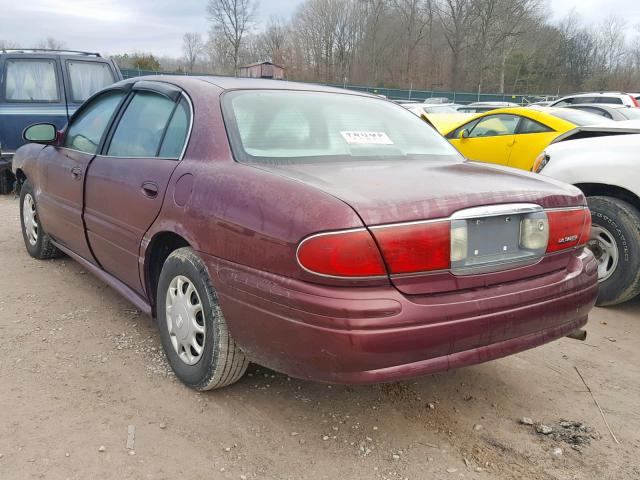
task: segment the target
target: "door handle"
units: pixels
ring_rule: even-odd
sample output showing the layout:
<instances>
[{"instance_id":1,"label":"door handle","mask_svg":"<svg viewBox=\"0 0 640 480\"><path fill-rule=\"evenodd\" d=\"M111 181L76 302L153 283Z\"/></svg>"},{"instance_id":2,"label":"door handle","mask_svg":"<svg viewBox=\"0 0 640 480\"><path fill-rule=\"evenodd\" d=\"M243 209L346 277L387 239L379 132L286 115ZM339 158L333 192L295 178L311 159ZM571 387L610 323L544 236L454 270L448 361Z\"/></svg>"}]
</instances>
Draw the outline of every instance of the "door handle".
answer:
<instances>
[{"instance_id":1,"label":"door handle","mask_svg":"<svg viewBox=\"0 0 640 480\"><path fill-rule=\"evenodd\" d=\"M82 174L82 168L77 166L71 168L71 174L74 179L78 180L81 178Z\"/></svg>"},{"instance_id":2,"label":"door handle","mask_svg":"<svg viewBox=\"0 0 640 480\"><path fill-rule=\"evenodd\" d=\"M156 183L149 181L145 181L147 182L142 183L141 188L144 195L150 198L155 198L158 194L158 186Z\"/></svg>"}]
</instances>

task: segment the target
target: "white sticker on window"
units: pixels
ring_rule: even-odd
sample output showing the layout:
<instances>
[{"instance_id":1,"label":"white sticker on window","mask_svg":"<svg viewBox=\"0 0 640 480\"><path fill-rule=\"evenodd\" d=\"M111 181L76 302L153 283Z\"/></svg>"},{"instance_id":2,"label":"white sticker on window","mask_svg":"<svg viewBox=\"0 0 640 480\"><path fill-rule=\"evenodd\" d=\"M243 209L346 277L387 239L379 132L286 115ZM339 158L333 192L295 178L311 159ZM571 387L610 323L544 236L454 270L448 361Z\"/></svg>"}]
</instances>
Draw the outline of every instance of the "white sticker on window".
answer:
<instances>
[{"instance_id":1,"label":"white sticker on window","mask_svg":"<svg viewBox=\"0 0 640 480\"><path fill-rule=\"evenodd\" d=\"M389 138L387 134L383 132L363 131L340 131L342 136L348 144L365 144L370 145L374 144L381 145L393 145L393 141Z\"/></svg>"}]
</instances>

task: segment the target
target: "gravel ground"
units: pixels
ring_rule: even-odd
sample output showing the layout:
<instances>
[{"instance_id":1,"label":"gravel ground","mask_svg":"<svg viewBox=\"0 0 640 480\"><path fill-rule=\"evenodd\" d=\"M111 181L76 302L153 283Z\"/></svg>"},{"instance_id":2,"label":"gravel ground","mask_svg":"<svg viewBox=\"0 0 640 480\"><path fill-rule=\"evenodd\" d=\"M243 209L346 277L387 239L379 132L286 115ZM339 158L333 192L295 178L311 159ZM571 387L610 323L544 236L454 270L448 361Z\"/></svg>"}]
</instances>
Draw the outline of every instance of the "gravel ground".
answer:
<instances>
[{"instance_id":1,"label":"gravel ground","mask_svg":"<svg viewBox=\"0 0 640 480\"><path fill-rule=\"evenodd\" d=\"M638 300L618 308L593 310L587 342L564 339L543 347L494 362L400 383L354 387L300 381L255 365L238 384L222 390L199 394L182 386L169 371L153 322L68 258L42 262L27 257L19 230L18 202L11 197L0 197L0 339L0 478L9 480L38 478L65 479L333 479L530 479L623 480L640 478L640 417L638 400L640 392L640 304ZM584 376L620 444L614 442L599 411L574 368Z\"/></svg>"}]
</instances>

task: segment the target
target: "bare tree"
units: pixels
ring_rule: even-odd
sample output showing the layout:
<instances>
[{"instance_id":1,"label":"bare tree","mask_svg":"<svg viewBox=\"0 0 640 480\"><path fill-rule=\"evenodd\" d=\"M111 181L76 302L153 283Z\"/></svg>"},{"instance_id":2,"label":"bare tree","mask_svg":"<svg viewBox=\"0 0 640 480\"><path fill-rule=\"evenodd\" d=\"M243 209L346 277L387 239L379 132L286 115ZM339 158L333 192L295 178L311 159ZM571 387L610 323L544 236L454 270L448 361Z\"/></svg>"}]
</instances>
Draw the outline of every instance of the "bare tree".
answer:
<instances>
[{"instance_id":1,"label":"bare tree","mask_svg":"<svg viewBox=\"0 0 640 480\"><path fill-rule=\"evenodd\" d=\"M406 53L405 74L405 83L411 83L412 79L412 67L414 63L415 52L419 44L429 32L429 28L432 24L433 16L432 0L392 0L392 4L396 11L399 12L402 19L403 31L405 38L405 44L404 49Z\"/></svg>"},{"instance_id":2,"label":"bare tree","mask_svg":"<svg viewBox=\"0 0 640 480\"><path fill-rule=\"evenodd\" d=\"M284 63L285 51L287 42L289 35L289 29L284 19L277 17L271 17L261 37L262 42L267 55L272 62L281 65Z\"/></svg>"},{"instance_id":3,"label":"bare tree","mask_svg":"<svg viewBox=\"0 0 640 480\"><path fill-rule=\"evenodd\" d=\"M43 39L38 43L36 48L44 49L57 50L62 50L66 48L66 44L63 42L53 37L48 37Z\"/></svg>"},{"instance_id":4,"label":"bare tree","mask_svg":"<svg viewBox=\"0 0 640 480\"><path fill-rule=\"evenodd\" d=\"M625 36L626 22L613 14L605 18L599 27L597 33L601 67L605 73L611 73L618 68L625 55Z\"/></svg>"},{"instance_id":5,"label":"bare tree","mask_svg":"<svg viewBox=\"0 0 640 480\"><path fill-rule=\"evenodd\" d=\"M183 51L188 71L193 72L196 63L204 47L202 36L198 33L185 33L183 36Z\"/></svg>"},{"instance_id":6,"label":"bare tree","mask_svg":"<svg viewBox=\"0 0 640 480\"><path fill-rule=\"evenodd\" d=\"M0 39L0 51L4 49L12 49L17 48L17 44L15 42L3 40L4 39Z\"/></svg>"},{"instance_id":7,"label":"bare tree","mask_svg":"<svg viewBox=\"0 0 640 480\"><path fill-rule=\"evenodd\" d=\"M451 52L450 84L452 89L456 89L461 82L460 73L460 65L462 56L469 44L471 30L473 25L477 18L477 9L476 11L474 0L441 0L436 9L439 18L442 26L444 35Z\"/></svg>"},{"instance_id":8,"label":"bare tree","mask_svg":"<svg viewBox=\"0 0 640 480\"><path fill-rule=\"evenodd\" d=\"M240 54L243 40L248 29L253 21L257 7L257 3L253 0L209 0L207 7L207 11L208 17L214 29L221 34L231 47L235 75L237 74Z\"/></svg>"}]
</instances>

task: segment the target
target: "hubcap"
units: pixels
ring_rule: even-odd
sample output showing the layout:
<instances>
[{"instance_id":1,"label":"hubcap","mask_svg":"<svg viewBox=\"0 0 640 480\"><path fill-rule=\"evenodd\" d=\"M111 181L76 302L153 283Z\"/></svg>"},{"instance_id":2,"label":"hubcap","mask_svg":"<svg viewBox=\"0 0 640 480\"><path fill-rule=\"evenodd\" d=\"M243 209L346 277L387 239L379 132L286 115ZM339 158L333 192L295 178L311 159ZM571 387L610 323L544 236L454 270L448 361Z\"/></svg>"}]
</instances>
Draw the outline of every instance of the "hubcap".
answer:
<instances>
[{"instance_id":1,"label":"hubcap","mask_svg":"<svg viewBox=\"0 0 640 480\"><path fill-rule=\"evenodd\" d=\"M194 365L199 361L204 350L205 334L204 311L198 292L192 282L186 276L175 276L170 284L166 296L166 321L171 342L175 351L183 362L188 365Z\"/></svg>"},{"instance_id":2,"label":"hubcap","mask_svg":"<svg viewBox=\"0 0 640 480\"><path fill-rule=\"evenodd\" d=\"M608 279L613 273L618 265L619 257L619 253L617 244L611 233L606 229L599 225L593 224L592 226L590 239L586 245L592 252L598 262L598 281L602 282Z\"/></svg>"},{"instance_id":3,"label":"hubcap","mask_svg":"<svg viewBox=\"0 0 640 480\"><path fill-rule=\"evenodd\" d=\"M23 203L23 220L24 228L27 239L32 246L36 245L38 238L38 230L39 232L37 214L34 200L31 194L27 193L24 198Z\"/></svg>"}]
</instances>

